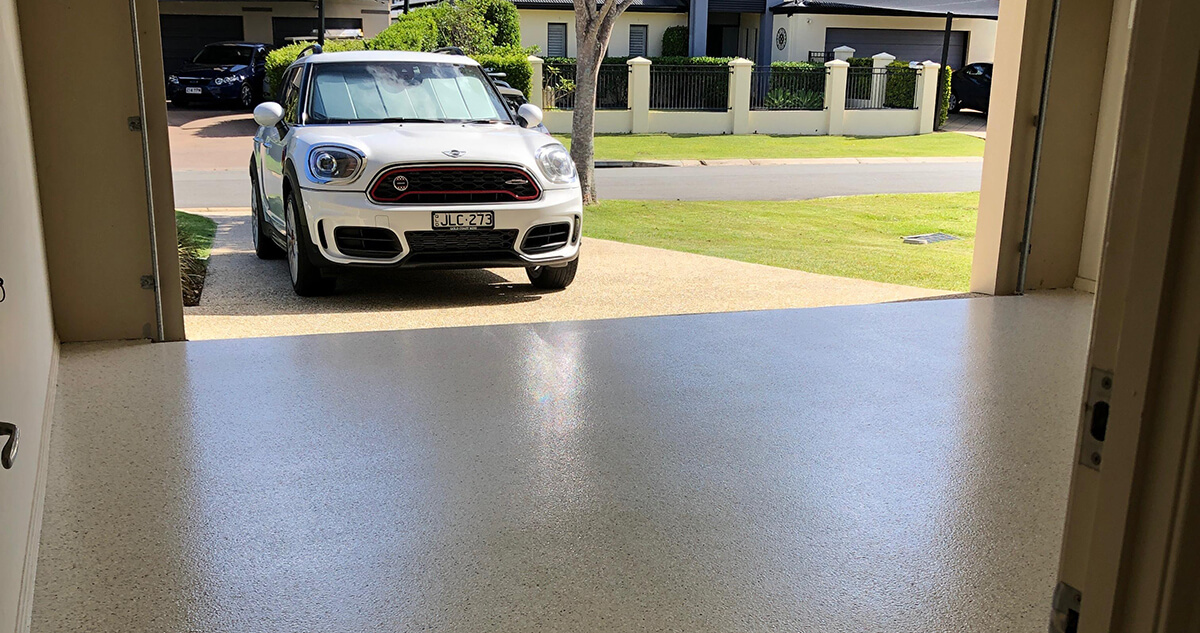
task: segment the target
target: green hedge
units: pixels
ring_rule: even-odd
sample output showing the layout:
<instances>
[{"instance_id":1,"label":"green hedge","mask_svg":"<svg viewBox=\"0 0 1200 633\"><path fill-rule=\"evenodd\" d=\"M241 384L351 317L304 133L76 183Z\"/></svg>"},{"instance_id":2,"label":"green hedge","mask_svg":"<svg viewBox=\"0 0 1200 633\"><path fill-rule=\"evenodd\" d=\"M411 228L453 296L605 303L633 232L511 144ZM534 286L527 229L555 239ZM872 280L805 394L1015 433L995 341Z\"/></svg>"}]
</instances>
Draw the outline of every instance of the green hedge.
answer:
<instances>
[{"instance_id":1,"label":"green hedge","mask_svg":"<svg viewBox=\"0 0 1200 633\"><path fill-rule=\"evenodd\" d=\"M459 4L466 5L467 10L472 10L482 15L484 20L496 28L493 40L494 46L502 48L519 48L521 45L519 12L513 3L508 0L464 0Z\"/></svg>"},{"instance_id":2,"label":"green hedge","mask_svg":"<svg viewBox=\"0 0 1200 633\"><path fill-rule=\"evenodd\" d=\"M418 11L411 12L395 22L371 40L370 47L375 50L396 50L429 51L437 47L438 43L438 28L434 13Z\"/></svg>"},{"instance_id":3,"label":"green hedge","mask_svg":"<svg viewBox=\"0 0 1200 633\"><path fill-rule=\"evenodd\" d=\"M771 69L800 69L804 70L819 69L824 69L824 64L815 62L789 61L779 61L771 63Z\"/></svg>"},{"instance_id":4,"label":"green hedge","mask_svg":"<svg viewBox=\"0 0 1200 633\"><path fill-rule=\"evenodd\" d=\"M515 50L496 51L496 52L473 55L473 58L483 66L497 72L502 72L506 74L504 81L528 96L531 86L532 68L525 51L519 49Z\"/></svg>"},{"instance_id":5,"label":"green hedge","mask_svg":"<svg viewBox=\"0 0 1200 633\"><path fill-rule=\"evenodd\" d=\"M916 91L916 72L909 70L908 62L894 61L888 65L888 73L885 90L884 106L894 108L911 108L915 105ZM898 69L894 73L893 69Z\"/></svg>"},{"instance_id":6,"label":"green hedge","mask_svg":"<svg viewBox=\"0 0 1200 633\"><path fill-rule=\"evenodd\" d=\"M687 56L689 34L688 27L683 25L670 26L664 31L662 41L662 55L668 57L674 56L679 57Z\"/></svg>"}]
</instances>

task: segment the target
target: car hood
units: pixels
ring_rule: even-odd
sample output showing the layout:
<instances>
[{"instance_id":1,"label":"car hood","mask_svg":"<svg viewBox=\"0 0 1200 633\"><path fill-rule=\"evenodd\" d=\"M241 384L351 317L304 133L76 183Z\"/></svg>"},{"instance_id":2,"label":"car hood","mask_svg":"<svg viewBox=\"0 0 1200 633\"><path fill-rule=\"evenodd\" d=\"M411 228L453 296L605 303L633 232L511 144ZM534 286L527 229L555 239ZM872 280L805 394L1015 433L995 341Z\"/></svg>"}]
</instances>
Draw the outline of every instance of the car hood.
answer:
<instances>
[{"instance_id":1,"label":"car hood","mask_svg":"<svg viewBox=\"0 0 1200 633\"><path fill-rule=\"evenodd\" d=\"M480 163L518 165L535 175L543 188L550 189L576 187L547 182L536 162L535 153L540 147L559 143L545 133L510 124L412 123L373 124L307 125L297 131L293 152L298 170L304 170L301 157L307 157L310 149L318 145L329 144L351 147L363 155L365 166L354 186L365 190L379 171L392 165L408 163L472 164ZM311 183L305 183L305 187L319 187Z\"/></svg>"},{"instance_id":2,"label":"car hood","mask_svg":"<svg viewBox=\"0 0 1200 633\"><path fill-rule=\"evenodd\" d=\"M248 65L241 64L231 65L214 65L186 64L176 75L183 76L201 78L209 78L222 77L231 74L238 73L248 68Z\"/></svg>"}]
</instances>

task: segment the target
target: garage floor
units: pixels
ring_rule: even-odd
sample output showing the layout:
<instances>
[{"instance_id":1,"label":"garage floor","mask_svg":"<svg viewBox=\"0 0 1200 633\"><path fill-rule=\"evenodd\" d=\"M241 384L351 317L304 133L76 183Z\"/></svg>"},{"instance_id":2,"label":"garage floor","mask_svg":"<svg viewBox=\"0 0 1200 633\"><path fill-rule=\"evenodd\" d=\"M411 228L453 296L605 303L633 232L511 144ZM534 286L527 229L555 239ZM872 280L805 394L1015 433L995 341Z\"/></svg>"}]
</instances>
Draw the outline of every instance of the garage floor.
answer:
<instances>
[{"instance_id":1,"label":"garage floor","mask_svg":"<svg viewBox=\"0 0 1200 633\"><path fill-rule=\"evenodd\" d=\"M1090 295L1056 294L795 310L182 343L63 346L32 631L222 631L805 631L840 632L1031 631L1044 629L1059 544L1090 319Z\"/></svg>"}]
</instances>

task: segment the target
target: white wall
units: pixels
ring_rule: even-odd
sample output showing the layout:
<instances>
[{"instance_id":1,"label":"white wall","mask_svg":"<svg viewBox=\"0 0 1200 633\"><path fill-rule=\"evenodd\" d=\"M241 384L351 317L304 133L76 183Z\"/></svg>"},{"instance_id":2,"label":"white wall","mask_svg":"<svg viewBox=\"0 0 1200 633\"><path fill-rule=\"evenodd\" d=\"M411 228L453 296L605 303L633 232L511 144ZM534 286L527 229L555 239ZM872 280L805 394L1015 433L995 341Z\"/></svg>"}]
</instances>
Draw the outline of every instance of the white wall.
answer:
<instances>
[{"instance_id":1,"label":"white wall","mask_svg":"<svg viewBox=\"0 0 1200 633\"><path fill-rule=\"evenodd\" d=\"M685 13L664 13L633 11L627 11L618 18L609 45L608 56L623 57L628 55L629 37L629 25L634 24L648 24L648 52L651 57L662 55L662 37L666 28L677 25L686 25L687 17ZM572 57L576 55L577 39L575 33L574 13L570 11L520 10L520 19L522 45L526 47L537 46L539 50L538 56L547 57L547 24L552 23L567 23L567 36L568 56Z\"/></svg>"},{"instance_id":2,"label":"white wall","mask_svg":"<svg viewBox=\"0 0 1200 633\"><path fill-rule=\"evenodd\" d=\"M208 0L159 2L159 14L184 15L242 15L245 41L273 42L272 17L316 17L315 2L265 2L261 1L231 2L217 0ZM362 18L364 37L373 37L390 25L389 5L373 0L328 0L326 4L326 16L330 18ZM269 12L259 11L243 12L244 7L255 9L268 8Z\"/></svg>"},{"instance_id":3,"label":"white wall","mask_svg":"<svg viewBox=\"0 0 1200 633\"><path fill-rule=\"evenodd\" d=\"M0 470L0 633L28 630L37 542L40 525L40 503L34 503L41 495L45 469L38 466L44 450L49 409L48 402L57 349L53 326L25 84L14 0L0 0L0 109L5 119L0 128L0 210L0 271L7 297L0 305L0 420L18 424L21 434L19 457L11 470Z\"/></svg>"},{"instance_id":4,"label":"white wall","mask_svg":"<svg viewBox=\"0 0 1200 633\"><path fill-rule=\"evenodd\" d=\"M773 60L807 61L809 51L824 51L827 28L876 28L881 29L944 30L946 21L942 18L894 17L803 14L775 15L775 29L782 27L787 28L787 46L783 52L773 45ZM993 20L959 18L954 20L953 31L968 31L967 63L982 62L993 62L997 21ZM908 61L926 61L922 60L903 60Z\"/></svg>"}]
</instances>

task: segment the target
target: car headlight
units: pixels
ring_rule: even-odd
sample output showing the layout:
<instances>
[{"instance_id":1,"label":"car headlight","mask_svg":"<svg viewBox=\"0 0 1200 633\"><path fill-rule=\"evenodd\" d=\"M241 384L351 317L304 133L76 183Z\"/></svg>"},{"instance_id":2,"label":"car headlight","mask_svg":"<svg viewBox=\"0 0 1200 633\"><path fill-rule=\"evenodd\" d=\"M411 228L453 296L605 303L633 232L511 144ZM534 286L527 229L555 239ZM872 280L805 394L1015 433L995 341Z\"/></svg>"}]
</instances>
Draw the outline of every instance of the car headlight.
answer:
<instances>
[{"instance_id":1,"label":"car headlight","mask_svg":"<svg viewBox=\"0 0 1200 633\"><path fill-rule=\"evenodd\" d=\"M311 177L315 182L324 183L335 181L349 181L356 177L362 164L362 156L347 148L332 146L319 146L310 150L308 164Z\"/></svg>"},{"instance_id":2,"label":"car headlight","mask_svg":"<svg viewBox=\"0 0 1200 633\"><path fill-rule=\"evenodd\" d=\"M240 83L244 78L239 75L233 75L225 78L225 83L228 84Z\"/></svg>"},{"instance_id":3,"label":"car headlight","mask_svg":"<svg viewBox=\"0 0 1200 633\"><path fill-rule=\"evenodd\" d=\"M546 178L555 184L568 184L577 181L577 173L574 163L566 149L558 143L544 146L538 149L535 155L539 166Z\"/></svg>"},{"instance_id":4,"label":"car headlight","mask_svg":"<svg viewBox=\"0 0 1200 633\"><path fill-rule=\"evenodd\" d=\"M173 75L170 75L168 79L169 83L174 84L178 84L179 80L177 76Z\"/></svg>"},{"instance_id":5,"label":"car headlight","mask_svg":"<svg viewBox=\"0 0 1200 633\"><path fill-rule=\"evenodd\" d=\"M219 77L213 80L216 86L217 85L219 86L224 84L225 82L224 78Z\"/></svg>"}]
</instances>

